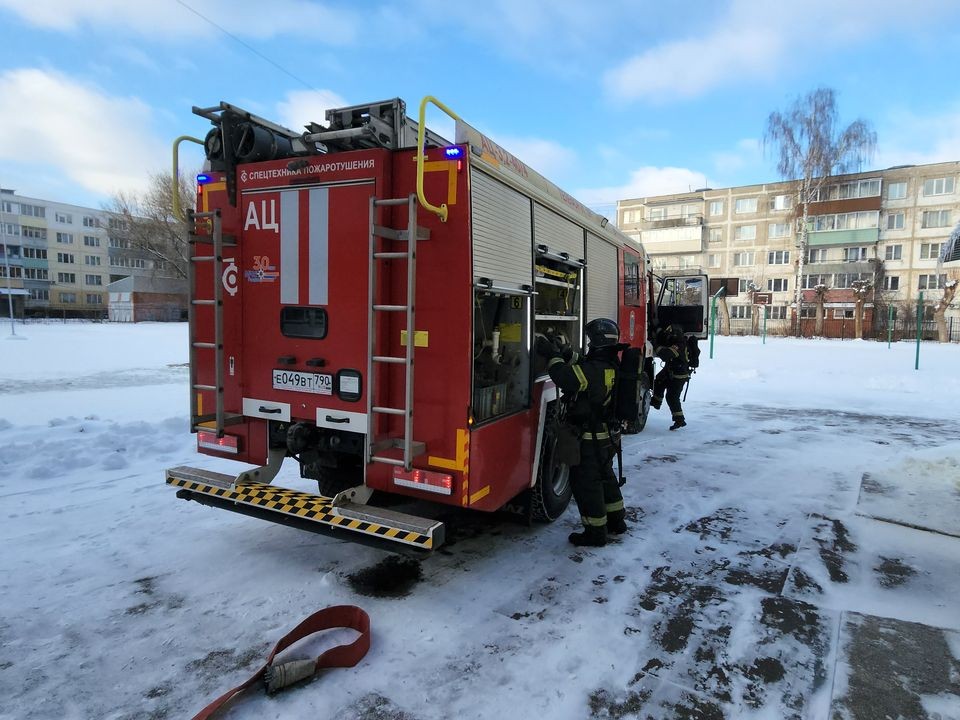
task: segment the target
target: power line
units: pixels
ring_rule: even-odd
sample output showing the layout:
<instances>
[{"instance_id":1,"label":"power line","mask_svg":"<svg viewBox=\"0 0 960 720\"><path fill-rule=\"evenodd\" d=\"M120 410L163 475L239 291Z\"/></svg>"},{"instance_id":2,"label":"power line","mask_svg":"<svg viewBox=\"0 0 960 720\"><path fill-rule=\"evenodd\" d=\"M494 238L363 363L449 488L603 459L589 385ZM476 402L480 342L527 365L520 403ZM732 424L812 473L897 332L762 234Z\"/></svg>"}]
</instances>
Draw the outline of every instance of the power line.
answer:
<instances>
[{"instance_id":1,"label":"power line","mask_svg":"<svg viewBox=\"0 0 960 720\"><path fill-rule=\"evenodd\" d=\"M301 78L297 76L238 37L221 26L209 18L205 16L182 0L176 0L177 3L217 29L259 57L272 65L291 78L313 91L318 91L317 89Z\"/></svg>"}]
</instances>

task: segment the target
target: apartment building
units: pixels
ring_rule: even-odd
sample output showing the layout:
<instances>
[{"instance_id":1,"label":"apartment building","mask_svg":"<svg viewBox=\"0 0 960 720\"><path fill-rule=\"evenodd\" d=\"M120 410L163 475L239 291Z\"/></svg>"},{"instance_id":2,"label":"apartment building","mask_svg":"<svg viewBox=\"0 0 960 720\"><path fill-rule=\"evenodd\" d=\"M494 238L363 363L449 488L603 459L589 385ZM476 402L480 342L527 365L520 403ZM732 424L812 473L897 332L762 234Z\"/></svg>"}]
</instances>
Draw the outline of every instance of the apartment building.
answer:
<instances>
[{"instance_id":1,"label":"apartment building","mask_svg":"<svg viewBox=\"0 0 960 720\"><path fill-rule=\"evenodd\" d=\"M11 294L18 305L14 315L49 315L71 317L107 317L108 284L130 276L147 275L160 271L145 253L131 248L129 242L117 236L123 228L123 221L102 210L17 195L13 190L0 189L0 299L6 300L6 295Z\"/></svg>"},{"instance_id":2,"label":"apartment building","mask_svg":"<svg viewBox=\"0 0 960 720\"><path fill-rule=\"evenodd\" d=\"M764 314L779 330L796 332L797 288L799 283L801 328L804 334L812 333L816 285L827 286L825 335L851 337L855 302L853 288L857 280L871 280L875 288L867 304L867 326L871 327L876 309L877 325L885 326L889 308L902 322L914 311L921 292L928 318L951 270L937 263L942 247L960 218L960 161L895 168L828 178L809 207L807 248L799 247L802 206L798 206L799 183L791 181L718 189L704 188L691 192L618 201L617 218L622 230L642 241L657 270L704 268L711 277L730 279L739 292L727 301L734 331L752 327L754 307L749 292L752 288L771 295ZM954 334L960 334L960 316L951 308Z\"/></svg>"}]
</instances>

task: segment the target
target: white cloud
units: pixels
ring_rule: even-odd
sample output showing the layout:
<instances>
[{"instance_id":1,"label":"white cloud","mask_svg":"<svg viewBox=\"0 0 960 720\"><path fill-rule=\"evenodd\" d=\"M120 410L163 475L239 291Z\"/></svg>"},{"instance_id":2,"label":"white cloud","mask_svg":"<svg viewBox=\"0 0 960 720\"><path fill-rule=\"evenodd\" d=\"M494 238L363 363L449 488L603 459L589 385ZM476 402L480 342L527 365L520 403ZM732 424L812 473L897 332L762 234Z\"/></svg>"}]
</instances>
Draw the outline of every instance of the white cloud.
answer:
<instances>
[{"instance_id":1,"label":"white cloud","mask_svg":"<svg viewBox=\"0 0 960 720\"><path fill-rule=\"evenodd\" d=\"M895 114L883 121L878 128L878 150L875 165L879 167L907 164L925 164L960 160L960 106L954 106L938 114L919 115L908 111Z\"/></svg>"},{"instance_id":2,"label":"white cloud","mask_svg":"<svg viewBox=\"0 0 960 720\"><path fill-rule=\"evenodd\" d=\"M82 84L64 75L40 69L16 69L0 74L0 159L33 167L45 173L51 166L87 190L108 196L119 190L138 190L145 187L148 173L165 168L169 160L168 146L150 133L152 110L136 97L113 97L97 88Z\"/></svg>"},{"instance_id":3,"label":"white cloud","mask_svg":"<svg viewBox=\"0 0 960 720\"><path fill-rule=\"evenodd\" d=\"M494 136L494 141L538 173L549 179L562 176L572 167L576 160L576 156L573 151L553 141L543 139L526 137Z\"/></svg>"},{"instance_id":4,"label":"white cloud","mask_svg":"<svg viewBox=\"0 0 960 720\"><path fill-rule=\"evenodd\" d=\"M687 192L708 186L707 178L703 173L686 168L645 166L631 172L628 182L623 185L579 190L574 193L575 197L590 206L605 206L614 205L619 200L638 198L667 194Z\"/></svg>"},{"instance_id":5,"label":"white cloud","mask_svg":"<svg viewBox=\"0 0 960 720\"><path fill-rule=\"evenodd\" d=\"M302 130L304 125L310 122L314 122L326 125L326 111L333 108L345 107L351 104L331 90L304 90L288 92L283 100L277 104L278 123L294 130Z\"/></svg>"},{"instance_id":6,"label":"white cloud","mask_svg":"<svg viewBox=\"0 0 960 720\"><path fill-rule=\"evenodd\" d=\"M303 0L274 0L268 6L256 0L170 0L166 2L117 0L0 0L0 8L11 10L29 24L50 30L73 32L86 27L109 27L152 37L178 38L208 36L218 31L195 13L198 13L232 34L249 38L266 38L281 34L308 35L320 43L331 45L349 44L355 40L360 30L359 16L353 11L328 8L320 3Z\"/></svg>"},{"instance_id":7,"label":"white cloud","mask_svg":"<svg viewBox=\"0 0 960 720\"><path fill-rule=\"evenodd\" d=\"M713 153L712 158L716 175L720 177L734 173L744 168L755 164L762 159L762 150L760 141L754 138L747 138L739 141L734 150Z\"/></svg>"},{"instance_id":8,"label":"white cloud","mask_svg":"<svg viewBox=\"0 0 960 720\"><path fill-rule=\"evenodd\" d=\"M810 57L811 45L816 46L813 61L835 49L849 49L859 41L873 40L882 32L903 33L926 27L942 14L954 11L955 5L947 0L916 0L909 5L895 0L807 0L803 2L781 2L774 6L752 0L733 0L726 14L719 17L711 32L669 41L631 57L605 74L604 85L609 96L625 101L642 100L655 103L695 97L721 86L741 84L750 79L782 76L797 59Z\"/></svg>"}]
</instances>

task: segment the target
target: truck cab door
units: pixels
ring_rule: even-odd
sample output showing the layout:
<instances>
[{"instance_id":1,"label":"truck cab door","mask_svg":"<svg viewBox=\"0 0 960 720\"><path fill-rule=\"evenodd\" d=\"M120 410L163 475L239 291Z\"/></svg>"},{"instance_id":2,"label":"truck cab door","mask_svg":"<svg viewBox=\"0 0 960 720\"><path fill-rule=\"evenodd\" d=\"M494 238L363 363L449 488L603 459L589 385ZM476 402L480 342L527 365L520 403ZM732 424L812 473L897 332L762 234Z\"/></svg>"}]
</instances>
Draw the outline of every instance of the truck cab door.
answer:
<instances>
[{"instance_id":1,"label":"truck cab door","mask_svg":"<svg viewBox=\"0 0 960 720\"><path fill-rule=\"evenodd\" d=\"M659 277L660 284L656 310L657 326L662 327L671 324L682 326L686 335L704 339L708 334L708 314L709 310L708 279L704 273L693 275Z\"/></svg>"}]
</instances>

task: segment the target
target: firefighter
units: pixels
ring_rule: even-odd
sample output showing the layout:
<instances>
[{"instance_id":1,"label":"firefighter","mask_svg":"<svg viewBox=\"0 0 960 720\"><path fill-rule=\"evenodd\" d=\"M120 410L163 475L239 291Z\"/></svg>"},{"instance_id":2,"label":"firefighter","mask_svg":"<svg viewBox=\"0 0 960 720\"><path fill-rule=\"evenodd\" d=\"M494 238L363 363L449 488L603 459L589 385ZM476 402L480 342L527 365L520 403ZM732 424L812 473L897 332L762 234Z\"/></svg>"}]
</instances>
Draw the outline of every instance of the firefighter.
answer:
<instances>
[{"instance_id":1,"label":"firefighter","mask_svg":"<svg viewBox=\"0 0 960 720\"><path fill-rule=\"evenodd\" d=\"M655 355L663 361L663 367L654 379L653 396L651 406L659 410L665 393L668 407L671 411L673 422L669 429L673 431L686 426L681 400L681 394L685 384L689 381L691 370L687 343L682 328L673 325L669 325L657 331Z\"/></svg>"},{"instance_id":2,"label":"firefighter","mask_svg":"<svg viewBox=\"0 0 960 720\"><path fill-rule=\"evenodd\" d=\"M574 426L579 437L579 463L571 463L571 485L584 529L569 535L569 541L578 546L605 546L608 532L618 534L626 531L624 503L612 464L620 438L614 411L615 404L614 389L619 364L618 353L628 345L619 343L619 328L613 320L599 318L591 321L584 328L588 343L588 353L582 358L568 351L566 360L558 348L545 337L538 336L535 348L537 353L546 358L549 375L563 393L563 400L567 408L566 421Z\"/></svg>"}]
</instances>

